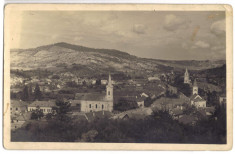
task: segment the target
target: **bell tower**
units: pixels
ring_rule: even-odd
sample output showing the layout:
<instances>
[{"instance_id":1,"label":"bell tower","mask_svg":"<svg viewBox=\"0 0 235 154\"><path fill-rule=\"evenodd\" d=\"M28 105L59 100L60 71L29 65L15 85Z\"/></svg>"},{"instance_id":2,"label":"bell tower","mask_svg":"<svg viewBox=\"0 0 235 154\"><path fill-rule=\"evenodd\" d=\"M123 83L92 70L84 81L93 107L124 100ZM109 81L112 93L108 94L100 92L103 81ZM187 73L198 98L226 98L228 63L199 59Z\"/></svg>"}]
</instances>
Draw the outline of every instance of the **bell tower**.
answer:
<instances>
[{"instance_id":1,"label":"bell tower","mask_svg":"<svg viewBox=\"0 0 235 154\"><path fill-rule=\"evenodd\" d=\"M198 94L198 86L195 78L193 85L193 88L192 95L197 94Z\"/></svg>"},{"instance_id":2,"label":"bell tower","mask_svg":"<svg viewBox=\"0 0 235 154\"><path fill-rule=\"evenodd\" d=\"M113 99L113 87L112 83L111 76L109 73L109 78L108 83L106 87L106 99L110 101L114 100Z\"/></svg>"}]
</instances>

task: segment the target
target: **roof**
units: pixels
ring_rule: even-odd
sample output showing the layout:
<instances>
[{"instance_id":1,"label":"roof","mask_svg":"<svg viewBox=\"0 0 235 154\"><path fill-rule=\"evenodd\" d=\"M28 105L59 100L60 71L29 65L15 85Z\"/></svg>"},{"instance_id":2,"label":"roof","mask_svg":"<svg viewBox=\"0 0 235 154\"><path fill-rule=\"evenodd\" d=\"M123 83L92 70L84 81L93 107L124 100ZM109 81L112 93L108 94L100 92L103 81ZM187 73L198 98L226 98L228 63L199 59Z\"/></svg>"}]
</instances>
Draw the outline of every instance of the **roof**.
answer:
<instances>
[{"instance_id":1,"label":"roof","mask_svg":"<svg viewBox=\"0 0 235 154\"><path fill-rule=\"evenodd\" d=\"M192 101L196 102L205 101L204 99L197 97L197 98Z\"/></svg>"},{"instance_id":2,"label":"roof","mask_svg":"<svg viewBox=\"0 0 235 154\"><path fill-rule=\"evenodd\" d=\"M27 106L30 107L35 107L39 106L40 107L52 107L56 106L56 103L53 101L35 101L31 104Z\"/></svg>"},{"instance_id":3,"label":"roof","mask_svg":"<svg viewBox=\"0 0 235 154\"><path fill-rule=\"evenodd\" d=\"M95 101L104 101L105 99L106 94L105 93L101 93L95 92L97 93L77 93L76 92L75 97L76 100L80 100Z\"/></svg>"},{"instance_id":4,"label":"roof","mask_svg":"<svg viewBox=\"0 0 235 154\"><path fill-rule=\"evenodd\" d=\"M150 108L139 108L137 109L129 110L115 115L111 118L114 119L123 119L126 115L131 118L139 119L143 119L147 116L151 115L152 113L152 109Z\"/></svg>"},{"instance_id":5,"label":"roof","mask_svg":"<svg viewBox=\"0 0 235 154\"><path fill-rule=\"evenodd\" d=\"M10 100L11 106L12 107L23 107L28 105L26 102L18 100Z\"/></svg>"},{"instance_id":6,"label":"roof","mask_svg":"<svg viewBox=\"0 0 235 154\"><path fill-rule=\"evenodd\" d=\"M17 120L22 121L26 121L31 119L31 112L27 112L15 118Z\"/></svg>"},{"instance_id":7,"label":"roof","mask_svg":"<svg viewBox=\"0 0 235 154\"><path fill-rule=\"evenodd\" d=\"M73 106L77 106L76 105L81 103L81 100L69 100L70 104L71 102L71 107Z\"/></svg>"},{"instance_id":8,"label":"roof","mask_svg":"<svg viewBox=\"0 0 235 154\"><path fill-rule=\"evenodd\" d=\"M203 109L197 111L204 117L208 116L207 115L205 110Z\"/></svg>"},{"instance_id":9,"label":"roof","mask_svg":"<svg viewBox=\"0 0 235 154\"><path fill-rule=\"evenodd\" d=\"M211 106L213 107L206 107L205 110L207 112L214 113L215 111L215 107Z\"/></svg>"},{"instance_id":10,"label":"roof","mask_svg":"<svg viewBox=\"0 0 235 154\"><path fill-rule=\"evenodd\" d=\"M172 110L172 114L175 115L182 115L183 113L183 111L179 108L175 108Z\"/></svg>"},{"instance_id":11,"label":"roof","mask_svg":"<svg viewBox=\"0 0 235 154\"><path fill-rule=\"evenodd\" d=\"M195 101L193 102L205 101L200 95L196 94L195 93L192 97L191 95L191 100Z\"/></svg>"},{"instance_id":12,"label":"roof","mask_svg":"<svg viewBox=\"0 0 235 154\"><path fill-rule=\"evenodd\" d=\"M107 117L108 118L112 116L112 113L108 111L99 111L95 112L91 112L85 113L85 118L86 116L87 120L91 121L89 120L94 120L96 118L103 118Z\"/></svg>"},{"instance_id":13,"label":"roof","mask_svg":"<svg viewBox=\"0 0 235 154\"><path fill-rule=\"evenodd\" d=\"M145 100L146 97L139 97L135 100L137 100L137 102L141 102Z\"/></svg>"},{"instance_id":14,"label":"roof","mask_svg":"<svg viewBox=\"0 0 235 154\"><path fill-rule=\"evenodd\" d=\"M179 117L179 122L185 124L192 124L193 122L194 120L195 122L195 117L194 117L190 115L186 115L182 116L180 119Z\"/></svg>"}]
</instances>

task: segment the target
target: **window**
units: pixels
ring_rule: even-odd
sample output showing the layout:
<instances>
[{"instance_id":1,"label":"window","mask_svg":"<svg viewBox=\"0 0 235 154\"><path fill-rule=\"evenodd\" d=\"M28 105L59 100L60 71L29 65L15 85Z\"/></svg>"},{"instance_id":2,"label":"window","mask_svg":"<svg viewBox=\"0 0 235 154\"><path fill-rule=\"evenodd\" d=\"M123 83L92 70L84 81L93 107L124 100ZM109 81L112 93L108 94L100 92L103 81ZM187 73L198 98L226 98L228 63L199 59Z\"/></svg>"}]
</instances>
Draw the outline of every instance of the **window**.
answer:
<instances>
[{"instance_id":1,"label":"window","mask_svg":"<svg viewBox=\"0 0 235 154\"><path fill-rule=\"evenodd\" d=\"M91 108L91 104L89 104L89 108Z\"/></svg>"},{"instance_id":2,"label":"window","mask_svg":"<svg viewBox=\"0 0 235 154\"><path fill-rule=\"evenodd\" d=\"M18 111L18 108L16 108L16 111Z\"/></svg>"},{"instance_id":3,"label":"window","mask_svg":"<svg viewBox=\"0 0 235 154\"><path fill-rule=\"evenodd\" d=\"M104 106L102 103L102 108L103 110Z\"/></svg>"},{"instance_id":4,"label":"window","mask_svg":"<svg viewBox=\"0 0 235 154\"><path fill-rule=\"evenodd\" d=\"M96 107L97 109L97 105L96 103Z\"/></svg>"},{"instance_id":5,"label":"window","mask_svg":"<svg viewBox=\"0 0 235 154\"><path fill-rule=\"evenodd\" d=\"M9 109L12 110L12 108Z\"/></svg>"},{"instance_id":6,"label":"window","mask_svg":"<svg viewBox=\"0 0 235 154\"><path fill-rule=\"evenodd\" d=\"M110 91L108 91L108 95L110 95Z\"/></svg>"}]
</instances>

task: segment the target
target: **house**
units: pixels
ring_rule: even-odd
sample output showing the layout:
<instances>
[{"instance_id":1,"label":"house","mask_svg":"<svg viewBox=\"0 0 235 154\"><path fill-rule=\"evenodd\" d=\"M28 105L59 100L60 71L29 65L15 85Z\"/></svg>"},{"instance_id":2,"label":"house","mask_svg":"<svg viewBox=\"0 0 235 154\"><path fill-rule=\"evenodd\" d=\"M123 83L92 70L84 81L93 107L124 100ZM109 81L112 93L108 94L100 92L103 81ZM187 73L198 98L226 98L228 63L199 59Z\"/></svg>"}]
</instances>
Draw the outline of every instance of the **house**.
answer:
<instances>
[{"instance_id":1,"label":"house","mask_svg":"<svg viewBox=\"0 0 235 154\"><path fill-rule=\"evenodd\" d=\"M144 108L144 102L145 98L143 97L137 97L136 101L139 108Z\"/></svg>"},{"instance_id":2,"label":"house","mask_svg":"<svg viewBox=\"0 0 235 154\"><path fill-rule=\"evenodd\" d=\"M32 112L33 111L37 109L41 110L44 114L52 113L53 107L56 107L56 105L55 101L34 101L32 104L28 105L28 111Z\"/></svg>"},{"instance_id":3,"label":"house","mask_svg":"<svg viewBox=\"0 0 235 154\"><path fill-rule=\"evenodd\" d=\"M106 80L101 80L101 84L104 85L105 85L109 82Z\"/></svg>"},{"instance_id":4,"label":"house","mask_svg":"<svg viewBox=\"0 0 235 154\"><path fill-rule=\"evenodd\" d=\"M149 97L146 93L141 93L140 96L143 97L147 97L145 98Z\"/></svg>"},{"instance_id":5,"label":"house","mask_svg":"<svg viewBox=\"0 0 235 154\"><path fill-rule=\"evenodd\" d=\"M123 119L121 120L126 119L144 119L148 116L152 115L153 112L151 108L137 108L139 109L134 109L126 111L116 114L111 117L111 119Z\"/></svg>"},{"instance_id":6,"label":"house","mask_svg":"<svg viewBox=\"0 0 235 154\"><path fill-rule=\"evenodd\" d=\"M23 124L31 119L31 112L26 112L16 117L13 117L11 120L11 130L15 130L22 127Z\"/></svg>"},{"instance_id":7,"label":"house","mask_svg":"<svg viewBox=\"0 0 235 154\"><path fill-rule=\"evenodd\" d=\"M112 112L113 110L113 87L111 77L109 73L109 79L108 83L106 87L106 93L95 92L91 93L78 93L75 95L75 99L77 103L80 103L80 111L83 112L92 112L103 111L108 111Z\"/></svg>"},{"instance_id":8,"label":"house","mask_svg":"<svg viewBox=\"0 0 235 154\"><path fill-rule=\"evenodd\" d=\"M20 100L11 100L10 103L11 103L10 108L11 115L19 115L23 113L27 112L27 105L29 105L25 102Z\"/></svg>"},{"instance_id":9,"label":"house","mask_svg":"<svg viewBox=\"0 0 235 154\"><path fill-rule=\"evenodd\" d=\"M169 112L173 119L178 119L182 117L183 115L183 107L177 107L179 108L175 108L171 110L169 111L171 112Z\"/></svg>"},{"instance_id":10,"label":"house","mask_svg":"<svg viewBox=\"0 0 235 154\"><path fill-rule=\"evenodd\" d=\"M219 101L220 105L225 105L226 103L226 94L222 94L219 98Z\"/></svg>"},{"instance_id":11,"label":"house","mask_svg":"<svg viewBox=\"0 0 235 154\"><path fill-rule=\"evenodd\" d=\"M160 80L160 78L158 77L148 77L148 81L153 81Z\"/></svg>"}]
</instances>

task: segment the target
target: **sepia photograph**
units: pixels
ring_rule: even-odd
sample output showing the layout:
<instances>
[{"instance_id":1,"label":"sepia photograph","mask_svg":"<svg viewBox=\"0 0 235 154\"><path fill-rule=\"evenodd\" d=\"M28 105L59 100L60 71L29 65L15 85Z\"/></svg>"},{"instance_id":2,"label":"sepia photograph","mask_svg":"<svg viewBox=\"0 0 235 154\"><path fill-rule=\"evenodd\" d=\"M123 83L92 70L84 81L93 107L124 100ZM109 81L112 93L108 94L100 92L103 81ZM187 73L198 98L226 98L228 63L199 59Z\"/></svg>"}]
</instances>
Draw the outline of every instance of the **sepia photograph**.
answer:
<instances>
[{"instance_id":1,"label":"sepia photograph","mask_svg":"<svg viewBox=\"0 0 235 154\"><path fill-rule=\"evenodd\" d=\"M13 4L5 7L4 56L4 145L10 149L84 149L78 146L73 148L65 147L67 143L74 145L86 144L85 149L93 149L87 145L92 144L97 149L106 149L105 145L111 149L117 149L117 145L124 145L123 149L130 149L130 142L136 150L142 146L148 147L142 149L159 149L170 150L168 145L174 145L182 150L187 150L185 146L189 145L189 150L200 150L197 146L202 145L201 150L214 149L229 150L232 146L232 46L231 42L232 38L232 10L229 6L219 5L204 6L200 5L170 5L117 5L116 9L112 9L112 6L92 5L76 5L72 7L67 5ZM58 146L50 146L50 143ZM102 145L100 148L95 145Z\"/></svg>"}]
</instances>

